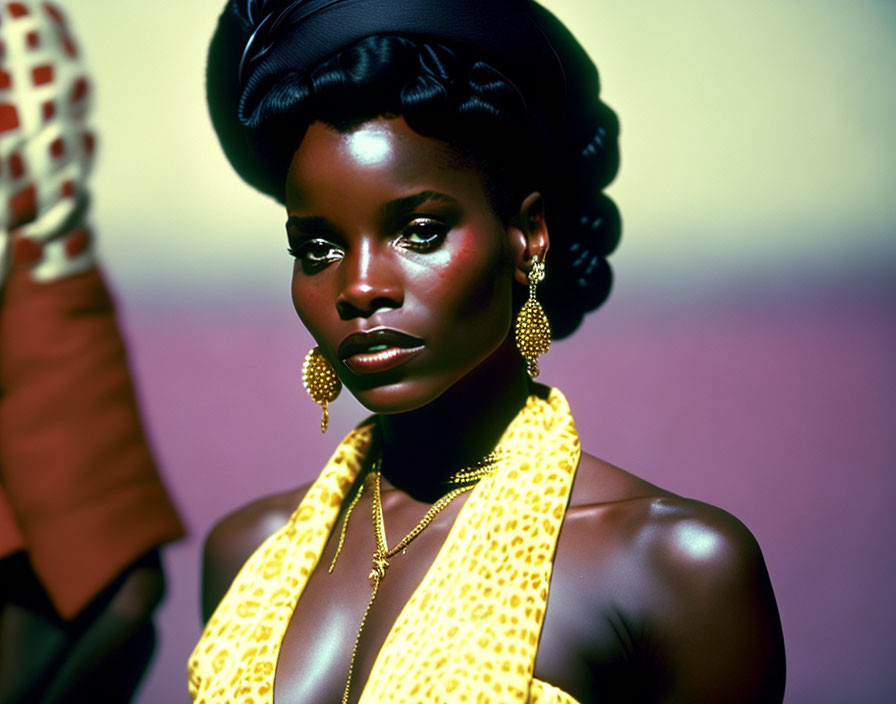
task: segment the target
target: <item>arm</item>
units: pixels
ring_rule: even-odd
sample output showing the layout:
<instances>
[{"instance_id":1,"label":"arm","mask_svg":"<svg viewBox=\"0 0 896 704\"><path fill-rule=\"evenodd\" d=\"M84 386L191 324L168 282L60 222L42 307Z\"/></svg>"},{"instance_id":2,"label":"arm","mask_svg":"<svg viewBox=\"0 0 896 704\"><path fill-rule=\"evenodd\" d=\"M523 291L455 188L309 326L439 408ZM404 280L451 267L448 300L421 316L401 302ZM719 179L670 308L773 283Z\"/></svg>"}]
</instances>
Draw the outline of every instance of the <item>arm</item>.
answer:
<instances>
[{"instance_id":1,"label":"arm","mask_svg":"<svg viewBox=\"0 0 896 704\"><path fill-rule=\"evenodd\" d=\"M150 659L155 641L152 613L164 594L164 578L158 553L152 552L132 565L90 602L76 618L66 621L58 619L23 552L0 562L0 661L0 701L9 703L37 701L47 704L71 701L74 696L94 701L128 702Z\"/></svg>"},{"instance_id":2,"label":"arm","mask_svg":"<svg viewBox=\"0 0 896 704\"><path fill-rule=\"evenodd\" d=\"M50 686L41 702L45 704L53 704L71 701L72 693L76 693L77 698L95 701L129 701L150 661L155 645L155 630L152 620L153 612L164 596L165 586L164 576L158 553L154 551L127 569L89 608L89 618L85 618L76 638L71 638L65 658L54 672Z\"/></svg>"},{"instance_id":3,"label":"arm","mask_svg":"<svg viewBox=\"0 0 896 704\"><path fill-rule=\"evenodd\" d=\"M28 0L0 5L0 163L0 239L5 243L0 301L0 558L22 550L61 619L73 620L109 585L145 554L182 535L182 528L159 476L144 432L112 297L96 264L88 226L87 178L92 160L94 139L87 120L91 96L89 78L68 20L50 3Z\"/></svg>"},{"instance_id":4,"label":"arm","mask_svg":"<svg viewBox=\"0 0 896 704\"><path fill-rule=\"evenodd\" d=\"M647 586L647 655L657 674L657 701L738 704L780 702L783 696L785 674L784 647L777 606L759 546L748 530L734 517L711 506L683 500L658 501L650 527L649 560L658 567Z\"/></svg>"},{"instance_id":5,"label":"arm","mask_svg":"<svg viewBox=\"0 0 896 704\"><path fill-rule=\"evenodd\" d=\"M0 163L0 411L0 702L128 701L151 656L154 639L152 613L164 594L164 580L157 548L180 535L182 528L159 479L142 427L112 300L95 262L87 220L87 181L95 141L86 121L92 92L69 22L52 3L25 0L0 6Z\"/></svg>"}]
</instances>

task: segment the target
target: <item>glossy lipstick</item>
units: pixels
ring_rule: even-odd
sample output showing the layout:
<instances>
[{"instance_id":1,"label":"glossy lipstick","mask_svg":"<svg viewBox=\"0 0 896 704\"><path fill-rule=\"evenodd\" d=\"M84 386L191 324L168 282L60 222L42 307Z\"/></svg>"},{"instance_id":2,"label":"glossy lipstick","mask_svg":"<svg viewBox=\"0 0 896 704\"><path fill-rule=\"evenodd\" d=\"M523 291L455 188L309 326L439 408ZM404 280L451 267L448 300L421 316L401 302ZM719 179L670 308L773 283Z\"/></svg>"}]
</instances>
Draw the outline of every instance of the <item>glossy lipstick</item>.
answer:
<instances>
[{"instance_id":1,"label":"glossy lipstick","mask_svg":"<svg viewBox=\"0 0 896 704\"><path fill-rule=\"evenodd\" d=\"M420 353L425 347L422 339L389 328L378 328L373 330L354 333L345 338L339 346L337 352L338 356L351 371L357 374L371 374L390 370L408 361Z\"/></svg>"}]
</instances>

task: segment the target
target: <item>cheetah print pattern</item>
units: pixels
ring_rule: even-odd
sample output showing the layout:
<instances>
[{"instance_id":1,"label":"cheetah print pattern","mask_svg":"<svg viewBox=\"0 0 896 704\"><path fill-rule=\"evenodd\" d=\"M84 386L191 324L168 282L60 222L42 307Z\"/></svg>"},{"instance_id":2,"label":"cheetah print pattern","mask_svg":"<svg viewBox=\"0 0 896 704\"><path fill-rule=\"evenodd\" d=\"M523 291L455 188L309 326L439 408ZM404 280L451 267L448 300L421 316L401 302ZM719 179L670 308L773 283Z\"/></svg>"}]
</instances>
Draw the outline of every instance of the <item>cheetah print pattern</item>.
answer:
<instances>
[{"instance_id":1,"label":"cheetah print pattern","mask_svg":"<svg viewBox=\"0 0 896 704\"><path fill-rule=\"evenodd\" d=\"M190 658L188 669L188 688L192 698L201 704L248 704L273 703L274 672L283 635L308 578L314 569L338 515L342 500L360 470L363 457L371 439L371 425L353 430L342 442L285 526L268 538L246 562L207 624Z\"/></svg>"},{"instance_id":2,"label":"cheetah print pattern","mask_svg":"<svg viewBox=\"0 0 896 704\"><path fill-rule=\"evenodd\" d=\"M552 388L545 399L533 394L506 430L498 444L501 454L499 470L479 482L462 508L435 561L394 624L376 660L359 704L390 702L453 702L549 704L576 704L564 691L533 678L534 663L546 606L554 552L580 455L578 436L566 400L558 390ZM296 604L323 551L347 491L360 470L372 436L372 426L361 426L346 437L285 527L270 537L246 563L208 624L191 657L188 670L190 695L200 704L273 704L273 684L279 648Z\"/></svg>"}]
</instances>

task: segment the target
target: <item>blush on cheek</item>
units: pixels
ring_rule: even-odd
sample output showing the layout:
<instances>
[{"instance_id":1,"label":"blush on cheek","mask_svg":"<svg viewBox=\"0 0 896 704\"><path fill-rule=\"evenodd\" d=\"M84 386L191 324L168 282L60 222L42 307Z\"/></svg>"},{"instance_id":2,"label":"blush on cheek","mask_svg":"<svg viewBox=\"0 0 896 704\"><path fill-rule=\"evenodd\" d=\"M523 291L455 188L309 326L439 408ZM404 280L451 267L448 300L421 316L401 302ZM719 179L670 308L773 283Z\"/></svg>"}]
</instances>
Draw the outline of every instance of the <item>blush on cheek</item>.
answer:
<instances>
[{"instance_id":1,"label":"blush on cheek","mask_svg":"<svg viewBox=\"0 0 896 704\"><path fill-rule=\"evenodd\" d=\"M498 310L492 311L488 309L501 305L503 297L509 300L509 296L502 296L502 287L510 285L502 280L507 277L506 264L501 255L503 250L498 246L490 247L487 252L483 252L482 243L483 234L480 229L478 235L475 228L466 228L456 253L457 267L450 267L456 277L455 284L464 290L463 301L467 312L473 314L500 314Z\"/></svg>"},{"instance_id":2,"label":"blush on cheek","mask_svg":"<svg viewBox=\"0 0 896 704\"><path fill-rule=\"evenodd\" d=\"M478 242L482 235L477 235L475 226L468 226L461 229L449 247L429 255L434 275L438 278L440 286L447 283L451 289L457 284L459 280L467 277L472 267L480 266L476 259L483 259L482 247Z\"/></svg>"},{"instance_id":3,"label":"blush on cheek","mask_svg":"<svg viewBox=\"0 0 896 704\"><path fill-rule=\"evenodd\" d=\"M473 252L474 247L476 243L476 235L472 227L467 227L462 230L462 236L460 240L457 253L457 257L462 260L469 259Z\"/></svg>"}]
</instances>

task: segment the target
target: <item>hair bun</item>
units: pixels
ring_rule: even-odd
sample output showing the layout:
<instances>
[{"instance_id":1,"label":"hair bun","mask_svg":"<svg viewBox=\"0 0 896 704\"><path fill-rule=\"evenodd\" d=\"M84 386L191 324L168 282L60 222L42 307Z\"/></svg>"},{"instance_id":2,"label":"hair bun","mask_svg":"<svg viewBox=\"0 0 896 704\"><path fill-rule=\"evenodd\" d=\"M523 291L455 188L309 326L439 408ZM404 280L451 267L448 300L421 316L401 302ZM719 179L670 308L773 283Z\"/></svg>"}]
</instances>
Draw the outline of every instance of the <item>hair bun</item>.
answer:
<instances>
[{"instance_id":1,"label":"hair bun","mask_svg":"<svg viewBox=\"0 0 896 704\"><path fill-rule=\"evenodd\" d=\"M614 112L602 102L595 131L592 137L580 150L580 165L579 174L591 187L602 189L612 182L618 172L619 162L619 152L618 141L619 129L618 120ZM584 168L590 173L581 173Z\"/></svg>"},{"instance_id":2,"label":"hair bun","mask_svg":"<svg viewBox=\"0 0 896 704\"><path fill-rule=\"evenodd\" d=\"M600 193L594 201L587 205L580 217L575 239L597 255L605 257L612 253L618 245L621 237L621 217L615 202L605 195Z\"/></svg>"}]
</instances>

